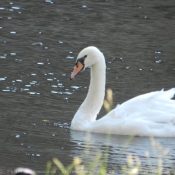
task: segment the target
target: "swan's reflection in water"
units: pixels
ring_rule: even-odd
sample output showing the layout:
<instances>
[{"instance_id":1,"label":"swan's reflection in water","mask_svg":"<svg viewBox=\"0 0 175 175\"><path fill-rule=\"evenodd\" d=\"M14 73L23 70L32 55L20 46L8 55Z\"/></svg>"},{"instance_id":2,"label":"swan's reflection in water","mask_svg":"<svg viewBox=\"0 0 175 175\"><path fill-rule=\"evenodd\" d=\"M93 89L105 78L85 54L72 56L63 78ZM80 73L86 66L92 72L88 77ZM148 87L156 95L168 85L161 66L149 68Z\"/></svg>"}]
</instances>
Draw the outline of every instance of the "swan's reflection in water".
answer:
<instances>
[{"instance_id":1,"label":"swan's reflection in water","mask_svg":"<svg viewBox=\"0 0 175 175\"><path fill-rule=\"evenodd\" d=\"M174 146L175 138L156 138L140 137L122 136L114 135L108 136L103 134L87 133L75 131L71 130L70 135L71 142L74 142L77 147L71 151L71 156L77 156L81 158L86 162L92 162L95 158L98 153L105 153L108 148L108 170L116 172L120 169L122 165L127 163L127 157L132 154L132 158L138 157L141 163L142 171L153 171L157 170L158 165L161 158L163 161L163 166L164 172L168 172L172 170L175 164L175 150ZM151 168L151 170L148 169Z\"/></svg>"}]
</instances>

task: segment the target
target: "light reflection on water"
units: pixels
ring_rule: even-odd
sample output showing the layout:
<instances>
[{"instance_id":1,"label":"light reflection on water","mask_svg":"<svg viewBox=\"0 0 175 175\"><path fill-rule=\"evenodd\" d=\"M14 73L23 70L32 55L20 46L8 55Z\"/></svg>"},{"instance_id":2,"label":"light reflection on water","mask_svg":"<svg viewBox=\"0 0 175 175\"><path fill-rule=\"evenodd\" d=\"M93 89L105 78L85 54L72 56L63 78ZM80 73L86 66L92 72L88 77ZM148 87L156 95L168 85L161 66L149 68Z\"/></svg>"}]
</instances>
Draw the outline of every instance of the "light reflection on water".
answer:
<instances>
[{"instance_id":1,"label":"light reflection on water","mask_svg":"<svg viewBox=\"0 0 175 175\"><path fill-rule=\"evenodd\" d=\"M71 119L86 95L89 82L89 70L79 74L74 81L69 81L69 77L74 65L77 55L81 49L89 45L94 45L100 48L106 57L107 69L107 87L112 88L115 95L114 104L121 103L137 95L155 90L166 89L174 87L175 64L174 35L175 28L174 17L174 7L171 1L138 2L120 1L122 2L97 0L92 2L88 1L80 2L72 0L71 2L61 1L58 3L55 1L10 2L2 1L0 5L0 45L1 49L0 58L0 92L1 96L0 100L1 104L0 113L0 131L2 136L0 139L1 146L0 153L3 158L0 168L15 168L18 166L26 166L30 168L44 170L46 162L54 157L59 158L63 163L68 164L76 154L81 156L86 145L84 138L86 137L84 133L77 133L69 130ZM125 163L125 157L130 152L139 156L146 167L145 151L150 151L150 143L148 138L135 138L129 148L123 153L122 158L119 163ZM111 136L110 151L109 168L115 165L119 152L127 137L121 136ZM90 155L85 158L92 160L97 150L104 150L106 137L103 135L93 134L89 144L93 148ZM166 163L166 167L171 167L174 163L174 139L158 139L163 146L171 148L168 157L170 161ZM105 114L104 108L98 116L101 116ZM153 156L153 160L154 166L157 159Z\"/></svg>"}]
</instances>

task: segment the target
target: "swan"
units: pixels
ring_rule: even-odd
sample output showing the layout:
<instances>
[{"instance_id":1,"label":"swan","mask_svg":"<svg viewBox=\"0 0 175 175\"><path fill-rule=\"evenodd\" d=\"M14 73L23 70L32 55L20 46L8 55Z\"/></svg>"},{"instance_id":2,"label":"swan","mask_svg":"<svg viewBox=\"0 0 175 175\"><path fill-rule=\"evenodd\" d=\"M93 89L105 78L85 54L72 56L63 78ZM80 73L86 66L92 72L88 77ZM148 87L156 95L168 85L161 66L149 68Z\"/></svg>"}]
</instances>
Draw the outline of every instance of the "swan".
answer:
<instances>
[{"instance_id":1,"label":"swan","mask_svg":"<svg viewBox=\"0 0 175 175\"><path fill-rule=\"evenodd\" d=\"M164 90L152 92L137 96L119 105L103 117L97 120L96 119L99 112L103 104L105 94L106 72L106 67L105 58L102 52L98 48L93 46L90 46L83 49L79 54L76 61L75 66L71 74L70 79L74 79L75 76L82 70L84 71L86 67L91 67L91 75L90 84L87 96L75 114L72 120L70 128L74 130L86 132L99 133L121 135L147 136L160 137L175 137L175 101L171 99L174 97L175 92L175 88L165 91Z\"/></svg>"}]
</instances>

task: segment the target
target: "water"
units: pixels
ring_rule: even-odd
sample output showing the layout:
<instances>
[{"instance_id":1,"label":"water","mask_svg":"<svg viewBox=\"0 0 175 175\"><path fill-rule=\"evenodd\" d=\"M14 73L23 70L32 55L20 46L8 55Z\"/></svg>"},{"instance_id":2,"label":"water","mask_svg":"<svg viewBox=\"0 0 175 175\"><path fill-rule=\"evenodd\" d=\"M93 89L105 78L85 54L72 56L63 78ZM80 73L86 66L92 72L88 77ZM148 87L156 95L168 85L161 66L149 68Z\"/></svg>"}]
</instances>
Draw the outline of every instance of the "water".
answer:
<instances>
[{"instance_id":1,"label":"water","mask_svg":"<svg viewBox=\"0 0 175 175\"><path fill-rule=\"evenodd\" d=\"M175 51L174 47L175 39L175 22L175 7L173 1L162 1L155 0L154 2L128 1L107 1L103 0L87 1L37 1L17 1L9 2L2 0L0 6L0 46L1 50L0 57L0 135L0 147L1 163L0 167L4 173L17 167L22 166L31 168L35 170L45 170L46 162L54 157L58 158L66 165L71 162L74 156L82 156L86 141L84 133L72 132L69 128L71 120L74 114L86 95L89 82L89 68L84 72L79 74L73 82L69 80L70 73L73 69L76 57L80 50L85 47L91 45L97 46L104 54L106 58L107 68L107 87L113 88L114 96L114 104L121 103L137 95L156 90L167 89L174 87L175 67ZM125 163L126 156L130 151L135 155L139 156L146 170L147 167L146 162L145 151L151 151L150 139L146 138L135 138L128 149L122 154L122 158L120 164ZM118 160L117 156L128 138L123 136L112 136L110 143L109 169L112 170ZM166 170L170 170L175 164L175 138L158 138L162 145L169 148L168 159L170 160L164 165ZM103 151L104 142L106 137L104 135L92 134L89 144L93 147L91 154L86 156L86 160L92 160L97 151ZM158 158L152 156L154 167ZM105 114L104 108L102 110L99 117Z\"/></svg>"}]
</instances>

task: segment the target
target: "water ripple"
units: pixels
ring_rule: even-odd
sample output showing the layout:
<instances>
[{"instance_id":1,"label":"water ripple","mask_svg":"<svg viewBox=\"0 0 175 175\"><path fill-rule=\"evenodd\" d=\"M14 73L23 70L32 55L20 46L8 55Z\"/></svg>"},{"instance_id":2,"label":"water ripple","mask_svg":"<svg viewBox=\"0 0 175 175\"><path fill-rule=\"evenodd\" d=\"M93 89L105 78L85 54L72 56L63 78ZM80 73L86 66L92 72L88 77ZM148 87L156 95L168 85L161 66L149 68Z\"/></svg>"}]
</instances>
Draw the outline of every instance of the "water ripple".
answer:
<instances>
[{"instance_id":1,"label":"water ripple","mask_svg":"<svg viewBox=\"0 0 175 175\"><path fill-rule=\"evenodd\" d=\"M6 57L4 56L0 56L0 59L6 59Z\"/></svg>"},{"instance_id":2,"label":"water ripple","mask_svg":"<svg viewBox=\"0 0 175 175\"><path fill-rule=\"evenodd\" d=\"M46 3L54 4L55 3L51 0L45 0Z\"/></svg>"},{"instance_id":3,"label":"water ripple","mask_svg":"<svg viewBox=\"0 0 175 175\"><path fill-rule=\"evenodd\" d=\"M10 7L15 10L20 10L22 8L18 7Z\"/></svg>"},{"instance_id":4,"label":"water ripple","mask_svg":"<svg viewBox=\"0 0 175 175\"><path fill-rule=\"evenodd\" d=\"M155 61L155 63L161 63L162 61L163 60L159 60Z\"/></svg>"},{"instance_id":5,"label":"water ripple","mask_svg":"<svg viewBox=\"0 0 175 175\"><path fill-rule=\"evenodd\" d=\"M48 73L48 75L54 75L54 73L50 73L52 72Z\"/></svg>"},{"instance_id":6,"label":"water ripple","mask_svg":"<svg viewBox=\"0 0 175 175\"><path fill-rule=\"evenodd\" d=\"M10 90L8 89L4 89L1 91L6 92L10 92Z\"/></svg>"},{"instance_id":7,"label":"water ripple","mask_svg":"<svg viewBox=\"0 0 175 175\"><path fill-rule=\"evenodd\" d=\"M58 91L51 91L51 93L56 94L58 94Z\"/></svg>"},{"instance_id":8,"label":"water ripple","mask_svg":"<svg viewBox=\"0 0 175 175\"><path fill-rule=\"evenodd\" d=\"M163 52L159 51L155 51L155 54L161 54Z\"/></svg>"},{"instance_id":9,"label":"water ripple","mask_svg":"<svg viewBox=\"0 0 175 175\"><path fill-rule=\"evenodd\" d=\"M20 135L18 134L14 137L19 138L20 138Z\"/></svg>"},{"instance_id":10,"label":"water ripple","mask_svg":"<svg viewBox=\"0 0 175 175\"><path fill-rule=\"evenodd\" d=\"M36 76L36 73L31 73L31 76Z\"/></svg>"},{"instance_id":11,"label":"water ripple","mask_svg":"<svg viewBox=\"0 0 175 175\"><path fill-rule=\"evenodd\" d=\"M59 87L57 85L52 85L51 87L55 88Z\"/></svg>"},{"instance_id":12,"label":"water ripple","mask_svg":"<svg viewBox=\"0 0 175 175\"><path fill-rule=\"evenodd\" d=\"M71 88L75 89L79 89L81 87L79 86L71 86Z\"/></svg>"},{"instance_id":13,"label":"water ripple","mask_svg":"<svg viewBox=\"0 0 175 175\"><path fill-rule=\"evenodd\" d=\"M9 33L13 34L16 34L16 31L12 31Z\"/></svg>"},{"instance_id":14,"label":"water ripple","mask_svg":"<svg viewBox=\"0 0 175 175\"><path fill-rule=\"evenodd\" d=\"M31 44L34 45L38 45L42 46L44 44L41 42L35 42Z\"/></svg>"},{"instance_id":15,"label":"water ripple","mask_svg":"<svg viewBox=\"0 0 175 175\"><path fill-rule=\"evenodd\" d=\"M69 92L63 92L63 94L71 95L73 93Z\"/></svg>"},{"instance_id":16,"label":"water ripple","mask_svg":"<svg viewBox=\"0 0 175 175\"><path fill-rule=\"evenodd\" d=\"M22 89L24 88L21 88L21 91L29 91L31 89L26 88Z\"/></svg>"},{"instance_id":17,"label":"water ripple","mask_svg":"<svg viewBox=\"0 0 175 175\"><path fill-rule=\"evenodd\" d=\"M4 7L0 7L0 10L5 10L5 8Z\"/></svg>"},{"instance_id":18,"label":"water ripple","mask_svg":"<svg viewBox=\"0 0 175 175\"><path fill-rule=\"evenodd\" d=\"M47 81L53 81L53 79L47 79Z\"/></svg>"},{"instance_id":19,"label":"water ripple","mask_svg":"<svg viewBox=\"0 0 175 175\"><path fill-rule=\"evenodd\" d=\"M16 82L24 82L22 80L18 79L17 78Z\"/></svg>"},{"instance_id":20,"label":"water ripple","mask_svg":"<svg viewBox=\"0 0 175 175\"><path fill-rule=\"evenodd\" d=\"M74 59L74 57L72 56L68 56L65 58L70 59Z\"/></svg>"},{"instance_id":21,"label":"water ripple","mask_svg":"<svg viewBox=\"0 0 175 175\"><path fill-rule=\"evenodd\" d=\"M40 95L40 93L34 92L27 92L28 94L33 95Z\"/></svg>"},{"instance_id":22,"label":"water ripple","mask_svg":"<svg viewBox=\"0 0 175 175\"><path fill-rule=\"evenodd\" d=\"M31 87L31 85L24 85L27 87Z\"/></svg>"},{"instance_id":23,"label":"water ripple","mask_svg":"<svg viewBox=\"0 0 175 175\"><path fill-rule=\"evenodd\" d=\"M44 65L44 63L43 62L39 62L36 64L40 65Z\"/></svg>"},{"instance_id":24,"label":"water ripple","mask_svg":"<svg viewBox=\"0 0 175 175\"><path fill-rule=\"evenodd\" d=\"M1 81L7 80L4 78L0 78L0 82Z\"/></svg>"}]
</instances>

